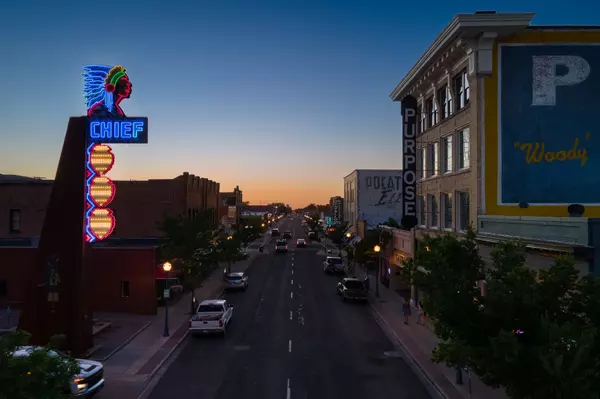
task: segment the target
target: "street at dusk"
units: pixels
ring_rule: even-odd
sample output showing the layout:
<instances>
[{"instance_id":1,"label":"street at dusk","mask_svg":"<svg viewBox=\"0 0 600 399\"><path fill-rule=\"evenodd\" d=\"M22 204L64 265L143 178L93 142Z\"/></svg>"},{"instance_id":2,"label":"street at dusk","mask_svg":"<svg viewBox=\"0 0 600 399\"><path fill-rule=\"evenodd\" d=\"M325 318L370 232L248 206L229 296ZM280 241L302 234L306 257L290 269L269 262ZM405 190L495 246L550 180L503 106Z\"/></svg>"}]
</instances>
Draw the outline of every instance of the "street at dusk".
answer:
<instances>
[{"instance_id":1,"label":"street at dusk","mask_svg":"<svg viewBox=\"0 0 600 399\"><path fill-rule=\"evenodd\" d=\"M0 79L4 101L0 109L0 399L600 399L600 144L597 115L600 108L600 2L581 0L555 4L536 0L465 0L459 4L355 1L241 1L99 2L27 0L0 6Z\"/></svg>"}]
</instances>

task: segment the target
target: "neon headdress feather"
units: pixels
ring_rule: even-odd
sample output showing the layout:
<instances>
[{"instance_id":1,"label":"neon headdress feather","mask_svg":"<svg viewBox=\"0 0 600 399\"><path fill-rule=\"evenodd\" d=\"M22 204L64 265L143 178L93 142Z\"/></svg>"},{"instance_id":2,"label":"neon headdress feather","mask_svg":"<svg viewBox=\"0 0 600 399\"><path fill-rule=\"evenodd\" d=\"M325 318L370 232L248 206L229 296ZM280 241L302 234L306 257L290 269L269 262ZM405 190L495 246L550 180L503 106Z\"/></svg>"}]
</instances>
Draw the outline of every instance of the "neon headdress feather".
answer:
<instances>
[{"instance_id":1,"label":"neon headdress feather","mask_svg":"<svg viewBox=\"0 0 600 399\"><path fill-rule=\"evenodd\" d=\"M102 65L89 65L84 67L84 95L88 110L98 103L102 101L108 110L111 111L114 105L114 99L113 92L116 85L120 79L126 75L126 71L121 65L113 67ZM107 90L107 87L112 88L112 90Z\"/></svg>"}]
</instances>

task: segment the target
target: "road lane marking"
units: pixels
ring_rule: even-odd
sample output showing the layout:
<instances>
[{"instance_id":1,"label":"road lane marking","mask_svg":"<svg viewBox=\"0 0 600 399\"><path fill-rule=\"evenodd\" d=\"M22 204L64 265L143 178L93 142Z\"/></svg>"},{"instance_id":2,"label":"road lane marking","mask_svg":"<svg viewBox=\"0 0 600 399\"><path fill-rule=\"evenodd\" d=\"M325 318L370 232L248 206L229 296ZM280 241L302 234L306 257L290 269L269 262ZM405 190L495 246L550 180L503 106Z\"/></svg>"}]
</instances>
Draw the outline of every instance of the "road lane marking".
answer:
<instances>
[{"instance_id":1,"label":"road lane marking","mask_svg":"<svg viewBox=\"0 0 600 399\"><path fill-rule=\"evenodd\" d=\"M288 348L290 354L292 350L292 340L289 340L289 343Z\"/></svg>"},{"instance_id":2,"label":"road lane marking","mask_svg":"<svg viewBox=\"0 0 600 399\"><path fill-rule=\"evenodd\" d=\"M293 313L290 309L290 320L292 320L293 314Z\"/></svg>"},{"instance_id":3,"label":"road lane marking","mask_svg":"<svg viewBox=\"0 0 600 399\"><path fill-rule=\"evenodd\" d=\"M293 299L293 292L290 293L290 298Z\"/></svg>"},{"instance_id":4,"label":"road lane marking","mask_svg":"<svg viewBox=\"0 0 600 399\"><path fill-rule=\"evenodd\" d=\"M291 399L291 394L290 381L288 377L287 382L287 388L286 399Z\"/></svg>"},{"instance_id":5,"label":"road lane marking","mask_svg":"<svg viewBox=\"0 0 600 399\"><path fill-rule=\"evenodd\" d=\"M294 270L292 270L291 272L292 276L294 274Z\"/></svg>"},{"instance_id":6,"label":"road lane marking","mask_svg":"<svg viewBox=\"0 0 600 399\"><path fill-rule=\"evenodd\" d=\"M291 285L293 285L293 278L291 281Z\"/></svg>"}]
</instances>

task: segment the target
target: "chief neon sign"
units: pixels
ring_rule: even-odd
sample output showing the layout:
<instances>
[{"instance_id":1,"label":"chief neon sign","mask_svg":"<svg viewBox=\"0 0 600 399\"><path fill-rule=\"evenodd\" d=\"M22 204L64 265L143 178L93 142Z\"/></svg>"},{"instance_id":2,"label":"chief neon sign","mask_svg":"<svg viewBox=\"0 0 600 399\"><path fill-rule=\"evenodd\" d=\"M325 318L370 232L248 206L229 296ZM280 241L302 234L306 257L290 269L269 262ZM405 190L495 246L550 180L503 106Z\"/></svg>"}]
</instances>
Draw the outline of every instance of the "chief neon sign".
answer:
<instances>
[{"instance_id":1,"label":"chief neon sign","mask_svg":"<svg viewBox=\"0 0 600 399\"><path fill-rule=\"evenodd\" d=\"M100 120L90 119L88 126L88 141L91 142L137 144L147 143L148 137L148 125L147 118L126 118L121 120Z\"/></svg>"},{"instance_id":2,"label":"chief neon sign","mask_svg":"<svg viewBox=\"0 0 600 399\"><path fill-rule=\"evenodd\" d=\"M125 69L121 66L89 65L84 67L84 96L86 100L88 118L87 122L86 191L85 236L86 242L93 242L106 239L112 234L116 225L115 215L112 209L106 208L113 200L116 194L116 187L113 181L105 175L113 168L115 158L111 147L106 144L146 144L148 140L148 119L144 117L126 117L120 105L123 100L130 97L132 90L132 85Z\"/></svg>"}]
</instances>

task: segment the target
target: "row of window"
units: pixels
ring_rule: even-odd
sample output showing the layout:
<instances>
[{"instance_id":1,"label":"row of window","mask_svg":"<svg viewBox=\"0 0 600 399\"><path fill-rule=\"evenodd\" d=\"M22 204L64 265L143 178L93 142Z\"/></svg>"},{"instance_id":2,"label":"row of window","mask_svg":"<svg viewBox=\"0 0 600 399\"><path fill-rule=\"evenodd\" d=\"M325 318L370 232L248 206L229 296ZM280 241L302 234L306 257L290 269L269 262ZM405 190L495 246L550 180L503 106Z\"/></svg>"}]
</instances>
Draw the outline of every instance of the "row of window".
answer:
<instances>
[{"instance_id":1,"label":"row of window","mask_svg":"<svg viewBox=\"0 0 600 399\"><path fill-rule=\"evenodd\" d=\"M440 142L433 142L420 149L417 161L421 172L419 178L422 179L469 168L470 162L470 141L469 128L464 129L441 138ZM457 145L453 145L456 141Z\"/></svg>"},{"instance_id":2,"label":"row of window","mask_svg":"<svg viewBox=\"0 0 600 399\"><path fill-rule=\"evenodd\" d=\"M467 71L464 70L452 79L452 88L446 84L425 100L423 104L418 106L418 130L421 133L446 119L467 106L470 100L470 88Z\"/></svg>"},{"instance_id":3,"label":"row of window","mask_svg":"<svg viewBox=\"0 0 600 399\"><path fill-rule=\"evenodd\" d=\"M465 191L458 191L455 193L457 200L455 205L453 199L453 193L441 193L440 196L431 194L418 196L417 207L418 222L421 227L434 228L453 229L453 222L456 218L456 230L461 231L465 231L469 225L469 220L470 206L469 193Z\"/></svg>"}]
</instances>

